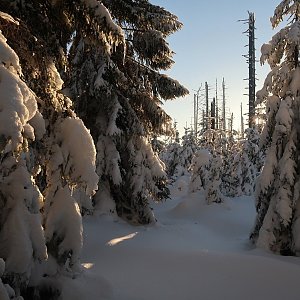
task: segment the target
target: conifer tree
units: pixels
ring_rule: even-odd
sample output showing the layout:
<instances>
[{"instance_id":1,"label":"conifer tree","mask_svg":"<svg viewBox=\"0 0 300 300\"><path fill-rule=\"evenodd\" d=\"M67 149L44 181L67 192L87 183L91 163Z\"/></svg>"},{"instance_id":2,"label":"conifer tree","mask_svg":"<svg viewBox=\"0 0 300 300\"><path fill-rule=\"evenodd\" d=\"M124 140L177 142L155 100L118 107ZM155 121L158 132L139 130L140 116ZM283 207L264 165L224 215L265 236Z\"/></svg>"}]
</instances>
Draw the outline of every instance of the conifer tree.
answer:
<instances>
[{"instance_id":1,"label":"conifer tree","mask_svg":"<svg viewBox=\"0 0 300 300\"><path fill-rule=\"evenodd\" d=\"M220 203L224 201L223 196L220 190L221 178L220 173L222 165L222 160L220 156L213 156L210 163L209 170L209 176L207 181L207 185L205 189L207 203L209 204L214 203Z\"/></svg>"},{"instance_id":2,"label":"conifer tree","mask_svg":"<svg viewBox=\"0 0 300 300\"><path fill-rule=\"evenodd\" d=\"M82 121L75 114L70 96L75 103L76 111L82 116L97 144L97 168L100 178L100 190L113 199L118 214L133 223L148 223L155 220L147 201L151 198L158 200L167 197L166 178L162 163L154 153L149 141L153 134L171 134L170 118L161 107L161 99L172 99L188 92L178 82L158 72L172 66L172 52L164 39L182 26L176 17L161 8L140 0L132 6L130 1L119 1L105 3L114 13L113 17L104 4L94 0L66 0L36 1L2 0L0 4L0 34L1 76L0 80L1 98L0 125L0 202L1 208L0 245L0 256L6 261L2 281L11 285L17 297L21 295L28 299L59 298L59 287L51 286L46 295L44 289L48 277L58 278L63 273L77 274L80 266L80 252L82 244L82 228L80 211L91 208L90 196L96 191L99 178L95 172L95 147L90 134ZM42 263L42 273L36 272L36 266ZM83 200L75 197L83 193L88 196Z\"/></svg>"},{"instance_id":3,"label":"conifer tree","mask_svg":"<svg viewBox=\"0 0 300 300\"><path fill-rule=\"evenodd\" d=\"M62 67L65 61L65 53L59 40L65 37L61 31L63 27L66 31L68 26L60 27L61 23L51 22L54 12L54 2L42 1L10 1L2 0L0 4L0 50L1 73L0 80L1 106L0 125L1 146L0 183L1 224L0 229L0 256L6 261L2 281L11 285L15 291L17 298L21 295L28 299L58 298L60 293L58 286L48 290L47 295L41 290L41 286L47 286L47 278L53 276L57 278L63 273L76 274L81 266L79 261L82 244L82 229L79 205L72 195L75 190L83 190L89 197L97 190L98 177L95 172L95 149L92 138L81 120L77 117L72 109L70 99L61 93L63 82L57 70ZM37 265L42 273L36 271ZM63 23L64 18L57 18Z\"/></svg>"},{"instance_id":4,"label":"conifer tree","mask_svg":"<svg viewBox=\"0 0 300 300\"><path fill-rule=\"evenodd\" d=\"M182 145L180 153L181 165L183 169L186 173L190 171L190 169L194 155L198 148L197 142L193 131L186 127L184 136L182 138Z\"/></svg>"},{"instance_id":5,"label":"conifer tree","mask_svg":"<svg viewBox=\"0 0 300 300\"><path fill-rule=\"evenodd\" d=\"M222 167L222 160L221 156L217 155L213 155L206 149L201 149L195 153L194 157L193 157L191 169L192 173L191 180L189 186L190 192L203 191L205 194L207 204L215 203L219 203L223 202L223 196L220 190L221 178L220 174Z\"/></svg>"},{"instance_id":6,"label":"conifer tree","mask_svg":"<svg viewBox=\"0 0 300 300\"><path fill-rule=\"evenodd\" d=\"M241 159L240 158L241 168L241 190L244 195L252 195L255 189L255 185L256 179L261 169L263 162L263 152L259 148L259 135L257 129L254 127L246 129L246 139L242 143L240 155Z\"/></svg>"},{"instance_id":7,"label":"conifer tree","mask_svg":"<svg viewBox=\"0 0 300 300\"><path fill-rule=\"evenodd\" d=\"M151 150L149 142L154 135L168 135L173 133L171 119L162 108L162 101L185 95L188 91L176 81L159 72L170 68L173 63L172 57L173 53L166 42L166 37L177 30L182 26L176 17L161 7L153 5L147 1L120 1L102 1L109 11L108 16L110 27L99 27L98 32L93 36L87 36L77 29L71 49L71 62L67 86L70 94L76 99L76 110L90 130L96 144L98 152L98 164L97 168L100 179L99 190L94 199L96 208L106 206L103 202L113 200L114 204L111 208L116 211L119 216L135 224L145 224L155 221L148 204L150 199L159 200L167 197L166 176L163 169L163 165L156 154ZM142 174L144 180L135 181L137 177ZM106 37L107 32L111 33ZM102 191L106 191L104 196Z\"/></svg>"},{"instance_id":8,"label":"conifer tree","mask_svg":"<svg viewBox=\"0 0 300 300\"><path fill-rule=\"evenodd\" d=\"M206 190L208 184L209 178L209 169L211 158L211 154L208 150L204 149L201 149L196 152L192 160L191 169L192 177L191 175L191 180L189 186L190 193L191 192L193 192Z\"/></svg>"},{"instance_id":9,"label":"conifer tree","mask_svg":"<svg viewBox=\"0 0 300 300\"><path fill-rule=\"evenodd\" d=\"M185 172L187 171L183 169L183 168L181 164L181 159L180 155L182 147L179 143L175 141L167 145L164 150L160 155L160 159L164 162L165 166L166 172L169 178L174 181Z\"/></svg>"},{"instance_id":10,"label":"conifer tree","mask_svg":"<svg viewBox=\"0 0 300 300\"><path fill-rule=\"evenodd\" d=\"M168 175L173 181L177 180L180 176L190 175L192 162L194 155L198 148L193 132L186 128L185 129L185 133L180 144L178 138L167 146L164 151L161 155L161 159L162 159L166 166L166 170Z\"/></svg>"},{"instance_id":11,"label":"conifer tree","mask_svg":"<svg viewBox=\"0 0 300 300\"><path fill-rule=\"evenodd\" d=\"M264 150L263 152L260 146L260 134L258 125L253 127L246 130L246 142L244 146L245 150L246 151L250 161L251 161L255 168L258 173L261 172L262 167L264 163Z\"/></svg>"},{"instance_id":12,"label":"conifer tree","mask_svg":"<svg viewBox=\"0 0 300 300\"><path fill-rule=\"evenodd\" d=\"M240 154L241 148L240 150L240 145L235 139L233 134L229 133L228 136L224 136L222 143L222 150L221 155L223 163L222 165L221 182L221 190L224 195L230 197L241 196L241 173Z\"/></svg>"},{"instance_id":13,"label":"conifer tree","mask_svg":"<svg viewBox=\"0 0 300 300\"><path fill-rule=\"evenodd\" d=\"M221 190L224 195L230 197L234 197L241 196L242 194L242 168L241 159L242 161L241 153L235 151L233 152L228 152L226 156L224 156L223 163L223 165L221 177L222 178L221 183Z\"/></svg>"},{"instance_id":14,"label":"conifer tree","mask_svg":"<svg viewBox=\"0 0 300 300\"><path fill-rule=\"evenodd\" d=\"M300 1L285 0L278 5L271 20L274 29L282 21L285 16L289 17L290 23L275 34L270 42L262 46L261 63L267 61L271 68L263 87L257 94L258 101L266 103L267 113L267 122L262 133L262 146L267 149L265 165L258 181L256 200L257 217L254 228L251 234L251 239L256 245L281 254L300 254L300 241L299 237L300 227L300 214L299 189L300 185L299 156L299 116L300 68L299 64L300 24L299 20L300 14Z\"/></svg>"},{"instance_id":15,"label":"conifer tree","mask_svg":"<svg viewBox=\"0 0 300 300\"><path fill-rule=\"evenodd\" d=\"M163 151L165 149L166 145L164 141L158 139L155 135L151 141L151 145L154 152L159 156L160 156L160 155Z\"/></svg>"}]
</instances>

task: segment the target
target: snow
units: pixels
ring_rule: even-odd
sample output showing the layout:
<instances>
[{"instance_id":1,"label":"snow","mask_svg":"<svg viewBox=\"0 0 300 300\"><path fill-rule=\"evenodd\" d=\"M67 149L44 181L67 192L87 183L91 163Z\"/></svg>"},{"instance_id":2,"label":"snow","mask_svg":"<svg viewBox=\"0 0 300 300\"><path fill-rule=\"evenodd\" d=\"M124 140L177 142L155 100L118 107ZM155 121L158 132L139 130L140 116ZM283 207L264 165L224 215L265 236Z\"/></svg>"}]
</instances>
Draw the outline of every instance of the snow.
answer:
<instances>
[{"instance_id":1,"label":"snow","mask_svg":"<svg viewBox=\"0 0 300 300\"><path fill-rule=\"evenodd\" d=\"M119 166L120 160L120 156L112 137L108 136L100 135L98 139L97 147L98 151L97 156L97 173L100 177L105 174L109 174L112 180L115 185L120 185L122 182L121 171Z\"/></svg>"},{"instance_id":2,"label":"snow","mask_svg":"<svg viewBox=\"0 0 300 300\"><path fill-rule=\"evenodd\" d=\"M112 31L119 35L123 36L123 32L121 28L114 22L110 13L106 7L99 1L95 0L81 0L82 4L83 2L87 8L93 9L96 17L100 19L104 19L107 24L107 25L111 31Z\"/></svg>"},{"instance_id":3,"label":"snow","mask_svg":"<svg viewBox=\"0 0 300 300\"><path fill-rule=\"evenodd\" d=\"M34 129L35 136L37 139L41 139L46 132L45 123L45 122L41 113L37 110L35 115L34 116L30 121L29 119L29 123Z\"/></svg>"},{"instance_id":4,"label":"snow","mask_svg":"<svg viewBox=\"0 0 300 300\"><path fill-rule=\"evenodd\" d=\"M297 96L299 95L300 87L299 83L300 81L300 69L298 66L293 72L293 74L292 79L290 84L290 88L293 94L293 95Z\"/></svg>"},{"instance_id":5,"label":"snow","mask_svg":"<svg viewBox=\"0 0 300 300\"><path fill-rule=\"evenodd\" d=\"M299 257L300 253L300 221L299 214L296 219L296 221L294 221L293 228L292 233L293 231L293 235L295 239L295 247L296 253Z\"/></svg>"},{"instance_id":6,"label":"snow","mask_svg":"<svg viewBox=\"0 0 300 300\"><path fill-rule=\"evenodd\" d=\"M9 300L10 298L7 293L7 291L5 287L2 282L1 280L0 282L0 299L3 300Z\"/></svg>"},{"instance_id":7,"label":"snow","mask_svg":"<svg viewBox=\"0 0 300 300\"><path fill-rule=\"evenodd\" d=\"M26 209L22 204L18 204L10 213L2 229L0 238L1 248L1 252L6 262L6 272L12 272L24 274L29 275L31 260L33 251L29 235L29 229L26 220L19 217L26 214Z\"/></svg>"},{"instance_id":8,"label":"snow","mask_svg":"<svg viewBox=\"0 0 300 300\"><path fill-rule=\"evenodd\" d=\"M299 21L295 21L290 27L290 29L287 35L287 38L290 43L293 44L299 45L300 43L300 23Z\"/></svg>"},{"instance_id":9,"label":"snow","mask_svg":"<svg viewBox=\"0 0 300 300\"><path fill-rule=\"evenodd\" d=\"M17 25L19 25L19 22L14 19L13 17L6 13L2 12L0 12L0 16L1 18L13 23Z\"/></svg>"},{"instance_id":10,"label":"snow","mask_svg":"<svg viewBox=\"0 0 300 300\"><path fill-rule=\"evenodd\" d=\"M194 192L198 190L203 190L206 181L208 176L206 167L208 166L211 158L211 155L208 150L204 149L197 151L193 157L191 165L192 176L190 181L189 188L191 192Z\"/></svg>"},{"instance_id":11,"label":"snow","mask_svg":"<svg viewBox=\"0 0 300 300\"><path fill-rule=\"evenodd\" d=\"M119 135L121 134L121 130L117 127L116 123L117 117L122 108L122 107L118 101L116 96L113 100L114 104L114 108L112 110L109 120L107 129L106 134L111 136L115 135Z\"/></svg>"},{"instance_id":12,"label":"snow","mask_svg":"<svg viewBox=\"0 0 300 300\"><path fill-rule=\"evenodd\" d=\"M16 71L20 73L21 71L21 69L19 63L19 59L17 55L12 49L6 42L7 41L6 39L0 31L0 55L1 63L5 64L6 67L12 66L15 70ZM1 13L1 18L3 15L3 13Z\"/></svg>"},{"instance_id":13,"label":"snow","mask_svg":"<svg viewBox=\"0 0 300 300\"><path fill-rule=\"evenodd\" d=\"M283 225L287 227L291 222L293 214L292 204L290 198L291 200L291 191L283 186L279 190L277 195L277 199L276 210L277 211L281 221Z\"/></svg>"},{"instance_id":14,"label":"snow","mask_svg":"<svg viewBox=\"0 0 300 300\"><path fill-rule=\"evenodd\" d=\"M1 192L5 195L7 200L5 208L3 208L3 216L6 216L6 221L2 226L0 237L0 248L1 254L6 263L6 272L17 272L25 274L29 274L31 269L32 260L32 256L40 261L46 259L47 255L44 241L43 230L41 224L38 204L39 198L39 194L36 187L31 180L30 175L27 170L25 161L21 160L14 166L15 170L5 177L0 185Z\"/></svg>"},{"instance_id":15,"label":"snow","mask_svg":"<svg viewBox=\"0 0 300 300\"><path fill-rule=\"evenodd\" d=\"M260 229L259 234L257 241L257 246L263 249L270 249L270 246L273 246L276 242L276 238L272 229L273 229L274 225L273 226L274 221L272 217L274 213L275 207L275 200L273 197L270 202L266 215L264 218L263 223Z\"/></svg>"},{"instance_id":16,"label":"snow","mask_svg":"<svg viewBox=\"0 0 300 300\"><path fill-rule=\"evenodd\" d=\"M1 97L0 106L0 137L2 135L10 141L7 145L5 151L7 152L11 150L14 151L19 145L23 143L23 133L24 136L33 140L35 139L35 128L37 131L37 137L41 137L43 135L44 121L41 115L37 113L37 97L20 78L21 72L21 68L19 64L19 58L10 46L6 43L6 39L0 31L0 93ZM32 120L31 124L27 123Z\"/></svg>"},{"instance_id":17,"label":"snow","mask_svg":"<svg viewBox=\"0 0 300 300\"><path fill-rule=\"evenodd\" d=\"M0 259L0 277L2 277L4 273L5 267L5 263L3 259L1 257Z\"/></svg>"},{"instance_id":18,"label":"snow","mask_svg":"<svg viewBox=\"0 0 300 300\"><path fill-rule=\"evenodd\" d=\"M48 71L47 69L48 75L51 79L52 86L55 87L55 90L61 90L63 86L63 82L64 83L60 76L60 75L56 67L54 62L52 61L51 60L48 64Z\"/></svg>"},{"instance_id":19,"label":"snow","mask_svg":"<svg viewBox=\"0 0 300 300\"><path fill-rule=\"evenodd\" d=\"M194 162L193 164L194 166L199 168L201 166L207 166L209 163L211 156L210 152L206 149L201 149L195 153L195 157L193 158Z\"/></svg>"},{"instance_id":20,"label":"snow","mask_svg":"<svg viewBox=\"0 0 300 300\"><path fill-rule=\"evenodd\" d=\"M70 169L72 174L72 179L76 182L84 183L86 186L86 195L92 195L97 190L99 177L96 173L96 167L95 163L96 157L96 150L91 136L88 130L80 119L66 118L61 123L58 130L57 137L62 144L61 148L66 166L65 173L68 174Z\"/></svg>"},{"instance_id":21,"label":"snow","mask_svg":"<svg viewBox=\"0 0 300 300\"><path fill-rule=\"evenodd\" d=\"M131 181L131 187L133 190L133 194L138 195L139 193L147 198L148 191L151 194L157 192L157 187L154 183L153 179L161 179L166 180L166 175L164 171L164 167L163 163L159 160L158 156L154 153L150 143L148 142L146 138L139 137L133 138L128 142L128 149L131 149L132 164L133 174Z\"/></svg>"},{"instance_id":22,"label":"snow","mask_svg":"<svg viewBox=\"0 0 300 300\"><path fill-rule=\"evenodd\" d=\"M29 91L26 85L19 79L17 75L13 74L12 72L2 65L0 65L0 92L1 96L0 113L0 134L12 139L13 147L13 151L17 146L18 144L23 142L22 134L23 128L27 122L29 120L33 117L36 109L28 110L34 106L35 98ZM26 102L32 104L28 107L26 106ZM26 97L28 100L26 101Z\"/></svg>"},{"instance_id":23,"label":"snow","mask_svg":"<svg viewBox=\"0 0 300 300\"><path fill-rule=\"evenodd\" d=\"M292 113L290 108L291 106L292 99L289 97L286 98L281 101L279 109L276 115L276 122L279 124L284 126L285 128L283 131L283 133L290 132L291 128L292 120ZM279 130L282 131L282 130L283 129Z\"/></svg>"},{"instance_id":24,"label":"snow","mask_svg":"<svg viewBox=\"0 0 300 300\"><path fill-rule=\"evenodd\" d=\"M271 186L274 179L274 173L278 163L276 159L276 155L273 148L276 146L272 144L266 156L265 164L262 170L263 176L260 176L259 179L260 185L263 190L265 190Z\"/></svg>"},{"instance_id":25,"label":"snow","mask_svg":"<svg viewBox=\"0 0 300 300\"><path fill-rule=\"evenodd\" d=\"M78 205L75 201L70 195L69 187L65 187L57 190L53 198L51 208L47 217L45 228L45 237L48 244L50 241L58 236L62 240L59 245L59 255L62 255L66 252L72 250L71 265L76 264L80 255L82 244L82 224L80 212Z\"/></svg>"},{"instance_id":26,"label":"snow","mask_svg":"<svg viewBox=\"0 0 300 300\"><path fill-rule=\"evenodd\" d=\"M114 201L111 195L109 188L104 185L97 191L97 192L94 197L95 207L95 213L93 213L98 215L105 214L110 214L115 213L116 209L116 206Z\"/></svg>"},{"instance_id":27,"label":"snow","mask_svg":"<svg viewBox=\"0 0 300 300\"><path fill-rule=\"evenodd\" d=\"M108 215L86 217L83 222L84 230L84 245L81 259L84 270L82 275L73 280L69 278L64 279L63 299L70 300L98 299L127 300L151 300L155 299L190 300L201 299L214 300L225 299L232 300L299 299L298 280L300 273L300 258L278 256L253 247L247 240L255 219L254 199L249 197L226 198L225 203L207 205L203 192L188 194L188 175L181 178L172 188L171 200L161 204L152 204L158 221L155 225L135 227Z\"/></svg>"},{"instance_id":28,"label":"snow","mask_svg":"<svg viewBox=\"0 0 300 300\"><path fill-rule=\"evenodd\" d=\"M103 75L105 74L107 67L106 63L102 63L104 64L102 65L98 68L97 76L94 84L95 88L101 88L101 87L106 85L107 84L105 80L103 79ZM79 47L81 47L82 42L81 42L78 47L80 51L80 49Z\"/></svg>"}]
</instances>

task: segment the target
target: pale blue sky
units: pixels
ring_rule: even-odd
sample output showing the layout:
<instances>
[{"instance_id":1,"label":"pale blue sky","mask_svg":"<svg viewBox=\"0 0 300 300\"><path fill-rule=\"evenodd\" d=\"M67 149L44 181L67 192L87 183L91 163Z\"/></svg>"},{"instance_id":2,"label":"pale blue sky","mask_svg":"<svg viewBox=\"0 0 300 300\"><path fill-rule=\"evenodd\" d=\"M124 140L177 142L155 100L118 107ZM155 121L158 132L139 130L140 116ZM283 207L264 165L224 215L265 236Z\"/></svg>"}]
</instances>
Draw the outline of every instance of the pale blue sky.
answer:
<instances>
[{"instance_id":1,"label":"pale blue sky","mask_svg":"<svg viewBox=\"0 0 300 300\"><path fill-rule=\"evenodd\" d=\"M235 129L240 129L240 103L243 102L244 111L248 111L248 97L244 95L247 82L242 79L248 77L248 67L243 56L248 51L244 46L248 43L247 36L241 33L246 30L248 26L237 20L248 18L247 11L254 12L256 17L256 58L260 59L260 49L262 44L268 42L277 30L273 30L270 22L270 18L280 1L276 0L227 0L216 1L188 0L184 1L174 0L154 0L150 2L159 5L174 13L184 25L183 29L170 36L168 40L172 49L177 53L174 58L175 64L167 74L178 80L190 90L190 95L184 98L165 103L164 108L177 122L181 133L183 133L183 128L186 124L190 125L193 114L193 89L198 89L201 83L208 82L212 89L209 96L213 98L216 77L220 83L224 76L226 84L229 110L235 115L234 125ZM261 67L257 62L257 90L261 88L265 77L269 70L268 66ZM221 97L221 88L218 93Z\"/></svg>"}]
</instances>

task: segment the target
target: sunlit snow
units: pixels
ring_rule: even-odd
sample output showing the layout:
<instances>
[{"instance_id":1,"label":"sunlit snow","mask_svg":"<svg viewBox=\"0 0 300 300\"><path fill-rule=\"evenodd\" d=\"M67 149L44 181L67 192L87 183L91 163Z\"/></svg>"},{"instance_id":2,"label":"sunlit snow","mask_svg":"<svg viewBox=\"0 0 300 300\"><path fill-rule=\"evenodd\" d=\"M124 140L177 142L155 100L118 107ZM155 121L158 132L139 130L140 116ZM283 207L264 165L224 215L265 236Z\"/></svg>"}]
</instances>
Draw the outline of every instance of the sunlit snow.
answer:
<instances>
[{"instance_id":1,"label":"sunlit snow","mask_svg":"<svg viewBox=\"0 0 300 300\"><path fill-rule=\"evenodd\" d=\"M82 259L84 268L83 273L75 279L65 279L63 294L65 300L105 299L116 300L229 300L284 300L299 300L298 281L300 274L300 259L295 257L282 257L254 248L248 239L255 218L254 199L250 197L227 198L224 203L207 205L203 192L190 193L188 189L188 177L182 177L179 184L175 183L172 189L171 199L162 204L152 204L158 221L155 225L134 227L121 220L106 216L84 218L84 243Z\"/></svg>"},{"instance_id":2,"label":"sunlit snow","mask_svg":"<svg viewBox=\"0 0 300 300\"><path fill-rule=\"evenodd\" d=\"M133 232L135 233L129 234L127 235L122 237L116 238L113 239L108 242L107 241L107 245L112 246L114 246L126 240L132 239L134 237L139 233L137 232Z\"/></svg>"}]
</instances>

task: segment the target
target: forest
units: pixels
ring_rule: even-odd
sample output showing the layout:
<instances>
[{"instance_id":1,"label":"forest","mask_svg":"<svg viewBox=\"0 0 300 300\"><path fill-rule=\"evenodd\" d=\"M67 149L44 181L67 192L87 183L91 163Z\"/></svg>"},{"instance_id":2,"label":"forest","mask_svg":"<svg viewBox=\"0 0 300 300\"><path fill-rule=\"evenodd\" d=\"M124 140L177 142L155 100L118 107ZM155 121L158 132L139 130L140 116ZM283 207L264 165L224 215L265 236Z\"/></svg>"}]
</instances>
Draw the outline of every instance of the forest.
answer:
<instances>
[{"instance_id":1,"label":"forest","mask_svg":"<svg viewBox=\"0 0 300 300\"><path fill-rule=\"evenodd\" d=\"M181 138L173 119L164 109L164 102L188 95L191 91L166 73L174 64L174 53L166 39L184 26L178 17L162 7L145 0L0 0L0 300L95 299L133 300L226 299L298 299L297 280L300 273L300 85L300 2L296 0L283 0L275 8L271 21L275 34L261 47L260 63L269 65L270 71L255 98L256 113L262 121L259 125L252 121L238 136L232 128L216 126L219 121L213 113L198 130L187 128ZM257 274L269 278L263 287ZM221 284L219 292L214 289L215 279ZM276 29L287 18L289 23Z\"/></svg>"}]
</instances>

